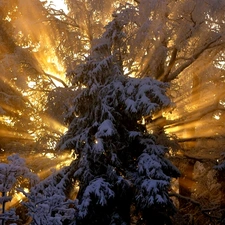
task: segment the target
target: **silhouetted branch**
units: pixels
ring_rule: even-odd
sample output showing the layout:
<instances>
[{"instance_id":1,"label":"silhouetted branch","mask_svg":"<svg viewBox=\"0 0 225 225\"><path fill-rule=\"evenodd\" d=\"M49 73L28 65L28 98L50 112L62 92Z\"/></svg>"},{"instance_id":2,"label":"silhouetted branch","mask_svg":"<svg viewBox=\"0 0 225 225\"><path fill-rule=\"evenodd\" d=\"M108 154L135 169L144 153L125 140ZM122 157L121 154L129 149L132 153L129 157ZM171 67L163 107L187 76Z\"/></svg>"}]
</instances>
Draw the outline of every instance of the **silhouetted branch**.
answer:
<instances>
[{"instance_id":1,"label":"silhouetted branch","mask_svg":"<svg viewBox=\"0 0 225 225\"><path fill-rule=\"evenodd\" d=\"M220 35L213 40L207 44L200 50L198 52L194 54L188 62L186 62L179 67L179 68L169 75L167 81L170 81L174 79L183 71L199 58L201 54L205 52L208 49L220 39L221 39L222 36ZM215 47L214 45L213 47Z\"/></svg>"},{"instance_id":2,"label":"silhouetted branch","mask_svg":"<svg viewBox=\"0 0 225 225\"><path fill-rule=\"evenodd\" d=\"M174 48L172 54L171 53L171 58L168 66L165 71L163 75L159 77L159 80L162 80L166 82L170 73L171 70L175 63L177 55L178 50L176 49L178 48Z\"/></svg>"},{"instance_id":3,"label":"silhouetted branch","mask_svg":"<svg viewBox=\"0 0 225 225\"><path fill-rule=\"evenodd\" d=\"M68 87L66 83L61 79L57 77L47 73L46 74L43 70L44 75L45 75L50 78L59 82L62 84L63 84L64 87ZM55 83L54 86L56 86Z\"/></svg>"}]
</instances>

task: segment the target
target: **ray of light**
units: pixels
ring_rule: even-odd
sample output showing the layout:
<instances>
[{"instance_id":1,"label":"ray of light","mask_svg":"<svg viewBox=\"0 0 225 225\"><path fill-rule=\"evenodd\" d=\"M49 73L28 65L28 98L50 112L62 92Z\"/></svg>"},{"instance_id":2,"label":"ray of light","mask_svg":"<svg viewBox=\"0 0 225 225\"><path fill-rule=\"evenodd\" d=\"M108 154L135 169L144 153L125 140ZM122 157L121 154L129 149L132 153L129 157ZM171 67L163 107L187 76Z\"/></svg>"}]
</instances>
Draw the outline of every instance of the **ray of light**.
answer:
<instances>
[{"instance_id":1,"label":"ray of light","mask_svg":"<svg viewBox=\"0 0 225 225\"><path fill-rule=\"evenodd\" d=\"M40 14L35 5L30 1L26 1L26 4L22 4L21 9L24 14L17 22L17 26L16 28L21 37L19 35L17 39L17 44L21 46L26 49L27 48L31 49L30 53L31 55L30 62L25 63L31 63L32 67L39 73L43 76L43 71L45 74L49 74L53 77L54 76L59 79L54 80L57 86L62 85L59 80L65 81L65 69L63 63L59 58L54 48L59 45L58 35L56 30L47 23L45 17L41 18ZM27 36L31 38L29 45L24 46L23 40L23 36ZM29 14L25 13L29 10ZM55 1L58 3L61 1ZM32 60L32 56L34 60Z\"/></svg>"}]
</instances>

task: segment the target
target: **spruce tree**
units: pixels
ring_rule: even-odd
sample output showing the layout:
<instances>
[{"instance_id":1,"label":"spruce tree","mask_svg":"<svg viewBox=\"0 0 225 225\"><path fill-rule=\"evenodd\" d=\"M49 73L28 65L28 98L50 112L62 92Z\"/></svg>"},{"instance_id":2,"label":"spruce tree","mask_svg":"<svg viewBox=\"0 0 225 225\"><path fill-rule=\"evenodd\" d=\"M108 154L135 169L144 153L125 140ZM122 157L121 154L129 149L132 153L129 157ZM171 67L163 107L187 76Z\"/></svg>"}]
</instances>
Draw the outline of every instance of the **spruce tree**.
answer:
<instances>
[{"instance_id":1,"label":"spruce tree","mask_svg":"<svg viewBox=\"0 0 225 225\"><path fill-rule=\"evenodd\" d=\"M124 29L129 22L126 16L134 8L125 6L106 27L106 31L92 50L90 55L85 62L69 73L73 84L76 89L76 94L66 117L66 121L69 126L67 133L62 137L58 145L60 150L74 149L76 153L77 168L73 178L79 182L80 189L77 197L79 201L77 208L78 212L77 224L96 224L113 225L130 224L131 218L137 215L137 224L165 224L174 209L173 203L169 197L168 192L170 185L171 177L177 177L180 173L165 156L168 150L167 146L157 144L155 135L149 133L142 121L145 116L151 117L157 111L172 104L166 94L167 84L148 77L142 78L134 78L124 75L123 58L127 50L123 43L126 37Z\"/></svg>"}]
</instances>

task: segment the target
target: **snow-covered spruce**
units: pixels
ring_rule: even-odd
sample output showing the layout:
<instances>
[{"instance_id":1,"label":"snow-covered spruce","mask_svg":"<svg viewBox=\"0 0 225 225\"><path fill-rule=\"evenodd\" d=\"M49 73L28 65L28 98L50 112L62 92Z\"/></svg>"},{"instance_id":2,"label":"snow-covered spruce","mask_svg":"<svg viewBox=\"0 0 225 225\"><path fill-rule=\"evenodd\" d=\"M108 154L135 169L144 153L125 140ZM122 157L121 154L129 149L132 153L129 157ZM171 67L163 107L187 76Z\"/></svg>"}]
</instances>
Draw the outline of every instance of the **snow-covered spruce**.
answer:
<instances>
[{"instance_id":1,"label":"snow-covered spruce","mask_svg":"<svg viewBox=\"0 0 225 225\"><path fill-rule=\"evenodd\" d=\"M173 204L168 195L168 190L170 186L170 179L179 175L178 171L165 156L168 147L157 144L155 136L148 133L145 125L140 122L144 116L150 117L159 110L170 105L170 100L166 95L167 84L158 81L148 77L144 78L133 78L123 75L122 57L127 47L122 45L124 36L123 29L127 25L126 17L119 18L119 15L106 27L106 31L101 38L97 47L93 48L91 54L84 63L69 74L73 79L73 83L78 89L72 105L66 116L66 121L69 126L68 131L61 139L58 145L59 150L74 149L77 155L77 167L73 177L80 183L80 189L77 197L79 201L77 224L130 224L130 218L134 212L140 215L139 219L149 223L154 217L158 217L157 224L164 224L173 210Z\"/></svg>"}]
</instances>

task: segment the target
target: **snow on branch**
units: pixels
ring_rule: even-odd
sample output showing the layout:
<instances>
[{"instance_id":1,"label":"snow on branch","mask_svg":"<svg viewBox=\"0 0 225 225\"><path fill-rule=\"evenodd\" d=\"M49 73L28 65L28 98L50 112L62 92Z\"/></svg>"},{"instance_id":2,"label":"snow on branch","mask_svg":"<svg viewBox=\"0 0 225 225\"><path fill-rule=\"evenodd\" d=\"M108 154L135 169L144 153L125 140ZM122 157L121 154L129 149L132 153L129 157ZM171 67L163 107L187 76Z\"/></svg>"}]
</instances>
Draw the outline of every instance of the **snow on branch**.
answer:
<instances>
[{"instance_id":1,"label":"snow on branch","mask_svg":"<svg viewBox=\"0 0 225 225\"><path fill-rule=\"evenodd\" d=\"M90 205L93 200L93 198L92 196L96 197L97 204L103 206L107 205L108 200L114 197L114 193L111 188L111 185L102 178L97 178L93 180L92 180L88 186L87 186L83 195L83 199L81 203L78 208L79 208L79 216L81 217L85 217L88 213L88 209Z\"/></svg>"},{"instance_id":2,"label":"snow on branch","mask_svg":"<svg viewBox=\"0 0 225 225\"><path fill-rule=\"evenodd\" d=\"M138 161L138 171L140 175L144 175L152 179L160 179L168 181L170 181L170 177L166 175L163 171L163 165L160 161L159 157L157 155L153 154L142 153L139 158Z\"/></svg>"},{"instance_id":3,"label":"snow on branch","mask_svg":"<svg viewBox=\"0 0 225 225\"><path fill-rule=\"evenodd\" d=\"M98 137L104 137L113 136L115 133L115 128L111 120L107 119L108 120L103 121L98 128L98 131L95 136Z\"/></svg>"},{"instance_id":4,"label":"snow on branch","mask_svg":"<svg viewBox=\"0 0 225 225\"><path fill-rule=\"evenodd\" d=\"M152 205L158 204L167 205L168 203L168 197L166 193L168 193L166 191L169 185L169 183L168 181L160 180L148 179L144 179L141 184L140 187L140 188L136 197L136 199L139 205L144 208L154 206Z\"/></svg>"}]
</instances>

